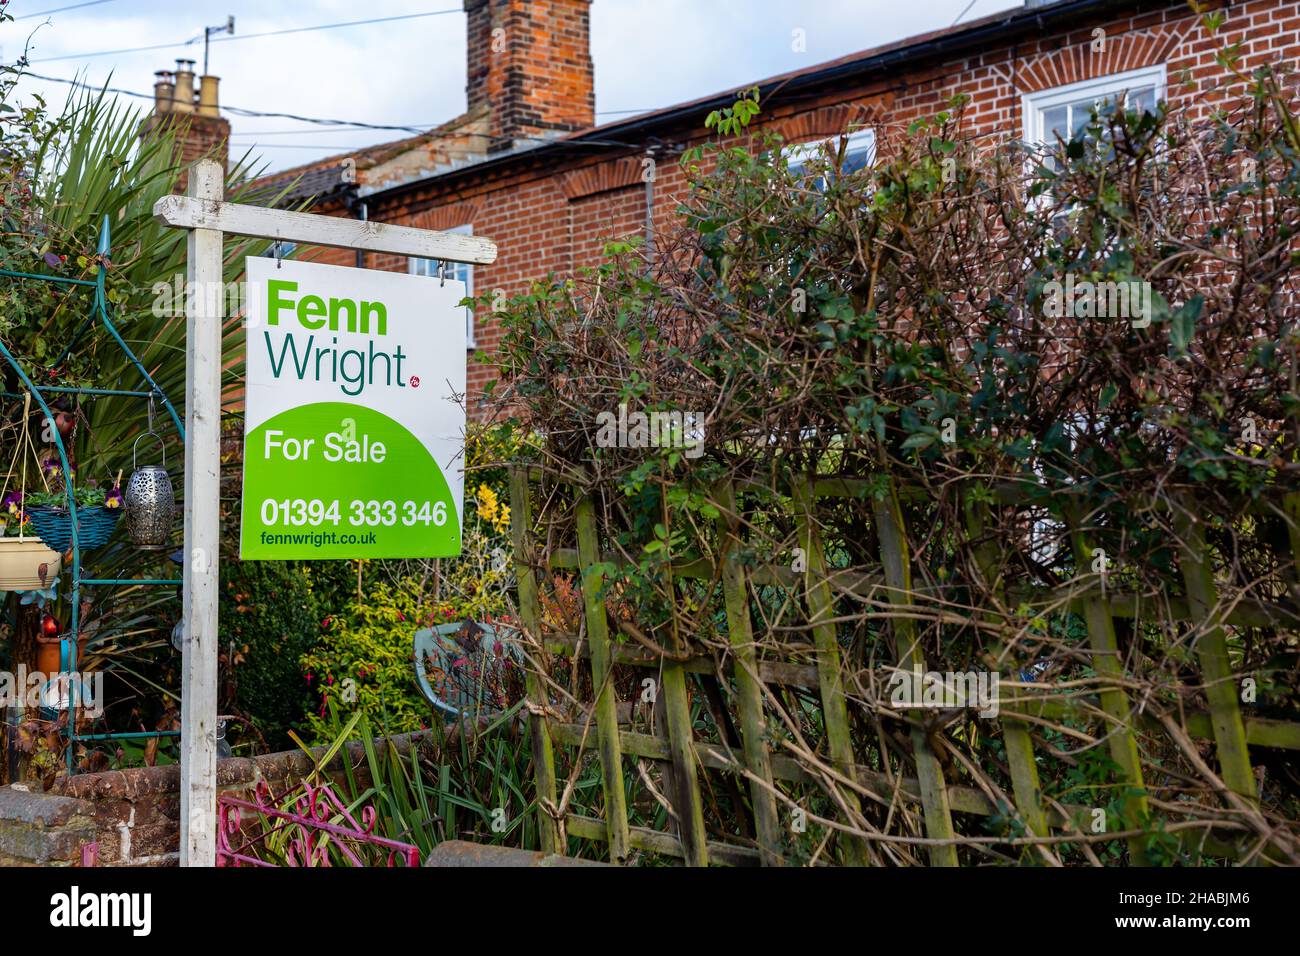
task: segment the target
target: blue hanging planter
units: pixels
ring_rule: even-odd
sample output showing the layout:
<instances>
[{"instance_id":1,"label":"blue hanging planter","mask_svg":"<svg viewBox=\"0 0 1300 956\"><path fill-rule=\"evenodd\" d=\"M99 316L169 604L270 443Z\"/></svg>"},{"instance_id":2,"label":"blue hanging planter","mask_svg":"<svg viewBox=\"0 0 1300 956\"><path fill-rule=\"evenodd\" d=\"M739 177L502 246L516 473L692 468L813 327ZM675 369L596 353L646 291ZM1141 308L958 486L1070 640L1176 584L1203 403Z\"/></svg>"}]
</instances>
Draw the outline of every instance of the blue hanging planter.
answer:
<instances>
[{"instance_id":1,"label":"blue hanging planter","mask_svg":"<svg viewBox=\"0 0 1300 956\"><path fill-rule=\"evenodd\" d=\"M72 545L72 522L68 509L51 506L30 506L27 511L32 529L47 546L60 553L66 552ZM77 507L78 544L83 549L100 547L108 542L117 524L122 509L110 509L101 505Z\"/></svg>"}]
</instances>

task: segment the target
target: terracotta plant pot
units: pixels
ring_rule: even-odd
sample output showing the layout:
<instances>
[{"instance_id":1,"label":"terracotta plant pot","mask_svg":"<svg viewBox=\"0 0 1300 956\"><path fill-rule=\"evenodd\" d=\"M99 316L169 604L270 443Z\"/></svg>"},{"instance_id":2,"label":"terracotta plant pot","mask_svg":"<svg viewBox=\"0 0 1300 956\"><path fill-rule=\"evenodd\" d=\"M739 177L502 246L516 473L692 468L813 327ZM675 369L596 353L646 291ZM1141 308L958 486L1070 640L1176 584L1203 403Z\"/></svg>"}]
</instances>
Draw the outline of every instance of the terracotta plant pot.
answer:
<instances>
[{"instance_id":1,"label":"terracotta plant pot","mask_svg":"<svg viewBox=\"0 0 1300 956\"><path fill-rule=\"evenodd\" d=\"M37 641L37 665L39 670L48 675L56 674L60 672L62 637L48 638L38 634ZM84 668L88 638L84 635L78 639L76 665L78 669Z\"/></svg>"},{"instance_id":2,"label":"terracotta plant pot","mask_svg":"<svg viewBox=\"0 0 1300 956\"><path fill-rule=\"evenodd\" d=\"M37 652L36 659L37 669L47 675L58 673L60 669L60 641L57 637L52 639L37 637Z\"/></svg>"},{"instance_id":3,"label":"terracotta plant pot","mask_svg":"<svg viewBox=\"0 0 1300 956\"><path fill-rule=\"evenodd\" d=\"M0 590L35 590L48 588L61 569L61 556L35 536L0 537Z\"/></svg>"}]
</instances>

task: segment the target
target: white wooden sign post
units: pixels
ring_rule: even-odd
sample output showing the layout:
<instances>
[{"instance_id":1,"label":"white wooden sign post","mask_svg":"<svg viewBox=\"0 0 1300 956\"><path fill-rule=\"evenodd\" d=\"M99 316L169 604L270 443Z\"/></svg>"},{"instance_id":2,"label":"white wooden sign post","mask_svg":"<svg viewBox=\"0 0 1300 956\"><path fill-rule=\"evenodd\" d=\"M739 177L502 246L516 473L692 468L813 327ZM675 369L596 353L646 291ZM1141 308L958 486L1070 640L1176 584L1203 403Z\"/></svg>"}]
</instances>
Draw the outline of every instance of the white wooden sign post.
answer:
<instances>
[{"instance_id":1,"label":"white wooden sign post","mask_svg":"<svg viewBox=\"0 0 1300 956\"><path fill-rule=\"evenodd\" d=\"M154 216L165 225L188 229L187 275L192 293L187 293L185 474L184 478L183 671L182 682L180 863L184 866L212 866L216 863L216 744L218 661L219 470L220 466L224 234L485 265L496 260L496 244L480 237L228 203L223 200L224 168L211 160L201 160L190 167L187 195L162 197L154 206Z\"/></svg>"}]
</instances>

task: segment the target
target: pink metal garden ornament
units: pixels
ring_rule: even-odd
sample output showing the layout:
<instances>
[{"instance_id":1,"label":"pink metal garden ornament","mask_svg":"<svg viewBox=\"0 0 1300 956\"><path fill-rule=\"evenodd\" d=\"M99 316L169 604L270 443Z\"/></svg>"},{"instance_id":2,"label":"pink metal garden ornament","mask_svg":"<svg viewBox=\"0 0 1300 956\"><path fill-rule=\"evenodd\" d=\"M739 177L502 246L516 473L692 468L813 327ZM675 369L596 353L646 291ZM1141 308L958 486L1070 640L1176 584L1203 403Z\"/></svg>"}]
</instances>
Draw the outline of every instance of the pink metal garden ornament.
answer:
<instances>
[{"instance_id":1,"label":"pink metal garden ornament","mask_svg":"<svg viewBox=\"0 0 1300 956\"><path fill-rule=\"evenodd\" d=\"M367 845L386 849L385 866L419 866L418 847L373 834L378 815L372 806L363 807L359 822L326 783L316 786L307 783L276 798L264 781L255 786L254 803L223 794L218 800L217 866L306 867L340 865L362 867L372 865L365 860ZM274 850L269 844L285 840L281 850ZM265 857L282 856L283 864ZM247 810L256 822L244 819Z\"/></svg>"}]
</instances>

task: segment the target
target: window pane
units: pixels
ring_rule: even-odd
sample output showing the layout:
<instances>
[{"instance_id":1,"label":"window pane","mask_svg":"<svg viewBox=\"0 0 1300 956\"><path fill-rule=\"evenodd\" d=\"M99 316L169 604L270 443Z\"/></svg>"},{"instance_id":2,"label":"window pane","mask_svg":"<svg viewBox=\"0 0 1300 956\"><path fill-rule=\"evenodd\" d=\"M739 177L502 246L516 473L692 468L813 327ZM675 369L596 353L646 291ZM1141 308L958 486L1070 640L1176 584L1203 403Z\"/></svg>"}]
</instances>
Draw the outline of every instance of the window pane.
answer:
<instances>
[{"instance_id":1,"label":"window pane","mask_svg":"<svg viewBox=\"0 0 1300 956\"><path fill-rule=\"evenodd\" d=\"M1100 109L1104 106L1118 101L1123 95L1125 108L1130 111L1155 110L1155 87L1149 85L1095 98L1087 98L1069 104L1072 115L1072 129L1074 133L1080 132L1089 122L1093 108Z\"/></svg>"},{"instance_id":2,"label":"window pane","mask_svg":"<svg viewBox=\"0 0 1300 956\"><path fill-rule=\"evenodd\" d=\"M799 144L786 147L783 152L790 173L797 179L804 179L808 172L809 160L815 156L820 160L834 160L838 158L841 140L836 137L820 142ZM849 136L840 173L852 173L869 166L874 162L874 138L870 131L859 130ZM820 174L814 179L805 184L820 192L826 189L825 177Z\"/></svg>"},{"instance_id":3,"label":"window pane","mask_svg":"<svg viewBox=\"0 0 1300 956\"><path fill-rule=\"evenodd\" d=\"M1126 109L1132 111L1154 111L1156 104L1156 87L1150 83L1127 91L1119 91L1103 96L1084 97L1064 104L1042 108L1040 113L1042 134L1041 143L1049 147L1056 142L1056 137L1066 140L1080 136L1090 121L1094 109L1115 101L1123 95Z\"/></svg>"},{"instance_id":4,"label":"window pane","mask_svg":"<svg viewBox=\"0 0 1300 956\"><path fill-rule=\"evenodd\" d=\"M1091 98L1085 98L1069 104L1070 118L1070 135L1065 138L1069 139L1080 134L1090 120L1092 109L1100 102Z\"/></svg>"},{"instance_id":5,"label":"window pane","mask_svg":"<svg viewBox=\"0 0 1300 956\"><path fill-rule=\"evenodd\" d=\"M430 277L438 277L440 260L432 259L420 259L412 258L410 270L412 274ZM446 267L446 277L464 282L469 288L472 265L465 263L455 263L447 262Z\"/></svg>"},{"instance_id":6,"label":"window pane","mask_svg":"<svg viewBox=\"0 0 1300 956\"><path fill-rule=\"evenodd\" d=\"M1058 135L1065 139L1069 139L1069 129L1068 125L1069 107L1064 105L1043 109L1042 116L1043 142L1053 143Z\"/></svg>"},{"instance_id":7,"label":"window pane","mask_svg":"<svg viewBox=\"0 0 1300 956\"><path fill-rule=\"evenodd\" d=\"M869 166L872 159L872 147L856 147L846 153L843 168L844 173L852 173Z\"/></svg>"},{"instance_id":8,"label":"window pane","mask_svg":"<svg viewBox=\"0 0 1300 956\"><path fill-rule=\"evenodd\" d=\"M1146 87L1129 93L1126 102L1126 108L1140 113L1144 111L1155 112L1155 87Z\"/></svg>"}]
</instances>

